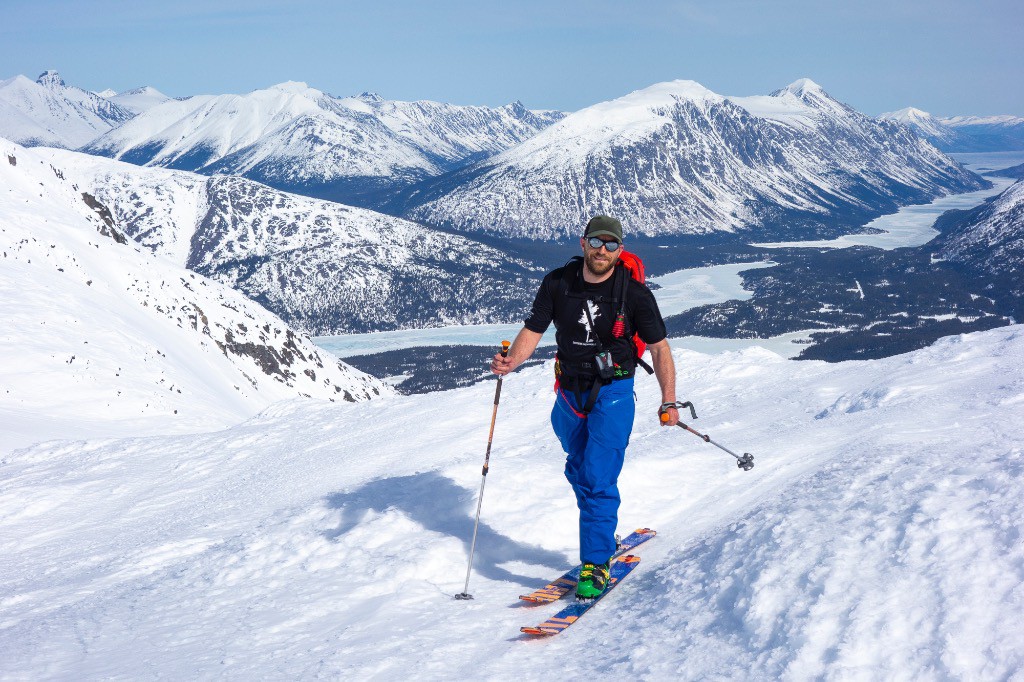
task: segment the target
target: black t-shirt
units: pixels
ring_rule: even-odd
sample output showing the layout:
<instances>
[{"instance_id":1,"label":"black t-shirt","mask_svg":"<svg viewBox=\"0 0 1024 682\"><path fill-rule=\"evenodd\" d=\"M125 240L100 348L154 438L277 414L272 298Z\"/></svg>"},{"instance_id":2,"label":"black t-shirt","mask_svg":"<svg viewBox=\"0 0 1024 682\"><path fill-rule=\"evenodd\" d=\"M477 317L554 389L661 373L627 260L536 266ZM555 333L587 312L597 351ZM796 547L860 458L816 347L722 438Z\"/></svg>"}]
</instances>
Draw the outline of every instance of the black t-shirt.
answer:
<instances>
[{"instance_id":1,"label":"black t-shirt","mask_svg":"<svg viewBox=\"0 0 1024 682\"><path fill-rule=\"evenodd\" d=\"M667 331L653 294L645 285L632 279L624 267L617 266L615 274L603 282L595 284L585 282L580 273L582 261L574 260L565 266L548 273L541 283L525 327L535 333L544 333L551 322L555 323L559 362L569 375L591 375L595 373L593 358L600 348L611 351L613 360L621 368L620 377L632 376L635 366L635 349L632 340L634 332L647 344L657 343L666 338ZM627 284L625 307L625 332L621 338L613 338L612 329L619 311L623 277ZM584 307L589 302L596 332L592 333Z\"/></svg>"}]
</instances>

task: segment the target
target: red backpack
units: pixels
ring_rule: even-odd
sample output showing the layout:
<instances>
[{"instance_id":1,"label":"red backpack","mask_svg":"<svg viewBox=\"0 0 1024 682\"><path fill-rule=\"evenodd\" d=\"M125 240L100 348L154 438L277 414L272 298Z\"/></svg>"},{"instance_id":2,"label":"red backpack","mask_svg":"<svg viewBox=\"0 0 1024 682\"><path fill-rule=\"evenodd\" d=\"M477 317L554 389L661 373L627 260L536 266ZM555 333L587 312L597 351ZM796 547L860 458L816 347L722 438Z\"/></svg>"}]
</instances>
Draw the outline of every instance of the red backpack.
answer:
<instances>
[{"instance_id":1,"label":"red backpack","mask_svg":"<svg viewBox=\"0 0 1024 682\"><path fill-rule=\"evenodd\" d=\"M632 278L642 284L646 284L644 264L638 255L623 249L618 261L625 268ZM633 339L636 350L638 364L650 373L654 371L641 359L646 350L646 345L640 338L638 334L634 334ZM624 330L624 317L625 295L622 295L622 306L613 328L613 335L620 338Z\"/></svg>"}]
</instances>

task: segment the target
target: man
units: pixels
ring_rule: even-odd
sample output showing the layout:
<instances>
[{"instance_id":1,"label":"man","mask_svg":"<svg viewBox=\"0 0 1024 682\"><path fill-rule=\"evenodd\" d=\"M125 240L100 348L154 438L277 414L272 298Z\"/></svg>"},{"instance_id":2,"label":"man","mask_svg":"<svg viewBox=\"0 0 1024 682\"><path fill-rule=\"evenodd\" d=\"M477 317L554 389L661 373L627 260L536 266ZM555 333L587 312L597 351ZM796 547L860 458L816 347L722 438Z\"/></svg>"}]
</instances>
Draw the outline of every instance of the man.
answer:
<instances>
[{"instance_id":1,"label":"man","mask_svg":"<svg viewBox=\"0 0 1024 682\"><path fill-rule=\"evenodd\" d=\"M620 500L617 484L635 415L633 377L638 361L633 333L648 345L663 399L657 415L668 414L663 426L674 426L680 418L675 406L675 370L663 321L652 292L617 265L623 246L621 222L611 217L600 215L591 219L580 242L584 257L546 274L538 291L531 312L505 358L496 353L490 367L498 375L508 374L532 355L551 321L556 326L556 396L550 422L567 455L565 474L576 495L579 511L580 558L583 565L575 596L582 599L596 598L606 589L609 580L610 560L616 549L615 531Z\"/></svg>"}]
</instances>

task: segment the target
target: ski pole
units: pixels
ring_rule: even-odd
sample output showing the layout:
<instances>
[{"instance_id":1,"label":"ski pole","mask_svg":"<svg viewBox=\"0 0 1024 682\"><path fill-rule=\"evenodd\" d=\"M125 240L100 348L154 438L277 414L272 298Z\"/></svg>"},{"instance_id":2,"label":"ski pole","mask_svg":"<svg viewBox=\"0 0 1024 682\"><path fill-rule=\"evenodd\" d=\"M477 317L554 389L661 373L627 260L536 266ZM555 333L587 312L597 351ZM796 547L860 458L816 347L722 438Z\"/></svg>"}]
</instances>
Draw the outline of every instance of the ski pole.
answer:
<instances>
[{"instance_id":1,"label":"ski pole","mask_svg":"<svg viewBox=\"0 0 1024 682\"><path fill-rule=\"evenodd\" d=\"M748 471L754 467L753 455L749 453L745 453L741 456L711 439L709 435L703 434L699 432L682 422L677 422L677 426L697 436L706 442L715 446L731 455L737 459L737 466L745 471ZM692 402L686 402L679 402L672 404L667 403L663 405L660 417L661 421L666 422L669 420L668 414L664 411L666 407L675 407L678 409L689 408L694 419L698 418Z\"/></svg>"},{"instance_id":2,"label":"ski pole","mask_svg":"<svg viewBox=\"0 0 1024 682\"><path fill-rule=\"evenodd\" d=\"M455 599L462 600L469 600L474 598L467 592L471 574L482 504L484 489L489 468L489 461L497 412L499 403L503 376L498 375L489 433L482 473L482 479L478 497L478 503L477 507L464 591L455 595ZM508 340L502 341L501 357L507 357L510 345Z\"/></svg>"}]
</instances>

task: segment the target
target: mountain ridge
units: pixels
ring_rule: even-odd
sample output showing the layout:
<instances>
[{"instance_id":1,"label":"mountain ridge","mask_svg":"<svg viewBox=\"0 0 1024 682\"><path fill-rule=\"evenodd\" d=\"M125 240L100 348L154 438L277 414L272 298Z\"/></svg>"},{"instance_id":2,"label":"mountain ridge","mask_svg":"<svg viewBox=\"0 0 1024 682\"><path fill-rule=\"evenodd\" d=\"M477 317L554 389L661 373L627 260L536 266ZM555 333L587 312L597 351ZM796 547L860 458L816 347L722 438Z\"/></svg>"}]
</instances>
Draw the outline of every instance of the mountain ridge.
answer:
<instances>
[{"instance_id":1,"label":"mountain ridge","mask_svg":"<svg viewBox=\"0 0 1024 682\"><path fill-rule=\"evenodd\" d=\"M574 234L594 213L614 213L632 226L632 235L661 236L747 231L766 226L782 229L787 223L806 228L838 216L853 224L908 203L985 186L986 181L967 171L901 126L876 121L831 98L813 81L803 79L766 97L732 98L718 95L690 80L663 83L575 112L524 142L472 166L424 181L397 196L387 209L419 221L468 234L479 232L530 239L560 239Z\"/></svg>"},{"instance_id":2,"label":"mountain ridge","mask_svg":"<svg viewBox=\"0 0 1024 682\"><path fill-rule=\"evenodd\" d=\"M241 95L199 96L155 106L127 124L89 142L81 151L140 164L217 174L242 175L283 190L360 205L372 204L365 196L379 194L491 154L534 134L539 128L560 117L559 112L531 112L517 102L497 108L453 105L428 101L408 102L385 100L377 95L334 97L300 82L290 81ZM227 124L235 120L245 127Z\"/></svg>"},{"instance_id":3,"label":"mountain ridge","mask_svg":"<svg viewBox=\"0 0 1024 682\"><path fill-rule=\"evenodd\" d=\"M78 184L98 197L127 235L146 248L242 292L303 332L318 335L515 320L523 313L540 274L532 263L465 237L445 234L401 219L364 209L287 193L238 176L208 176L162 168L146 168L71 151L39 150Z\"/></svg>"}]
</instances>

